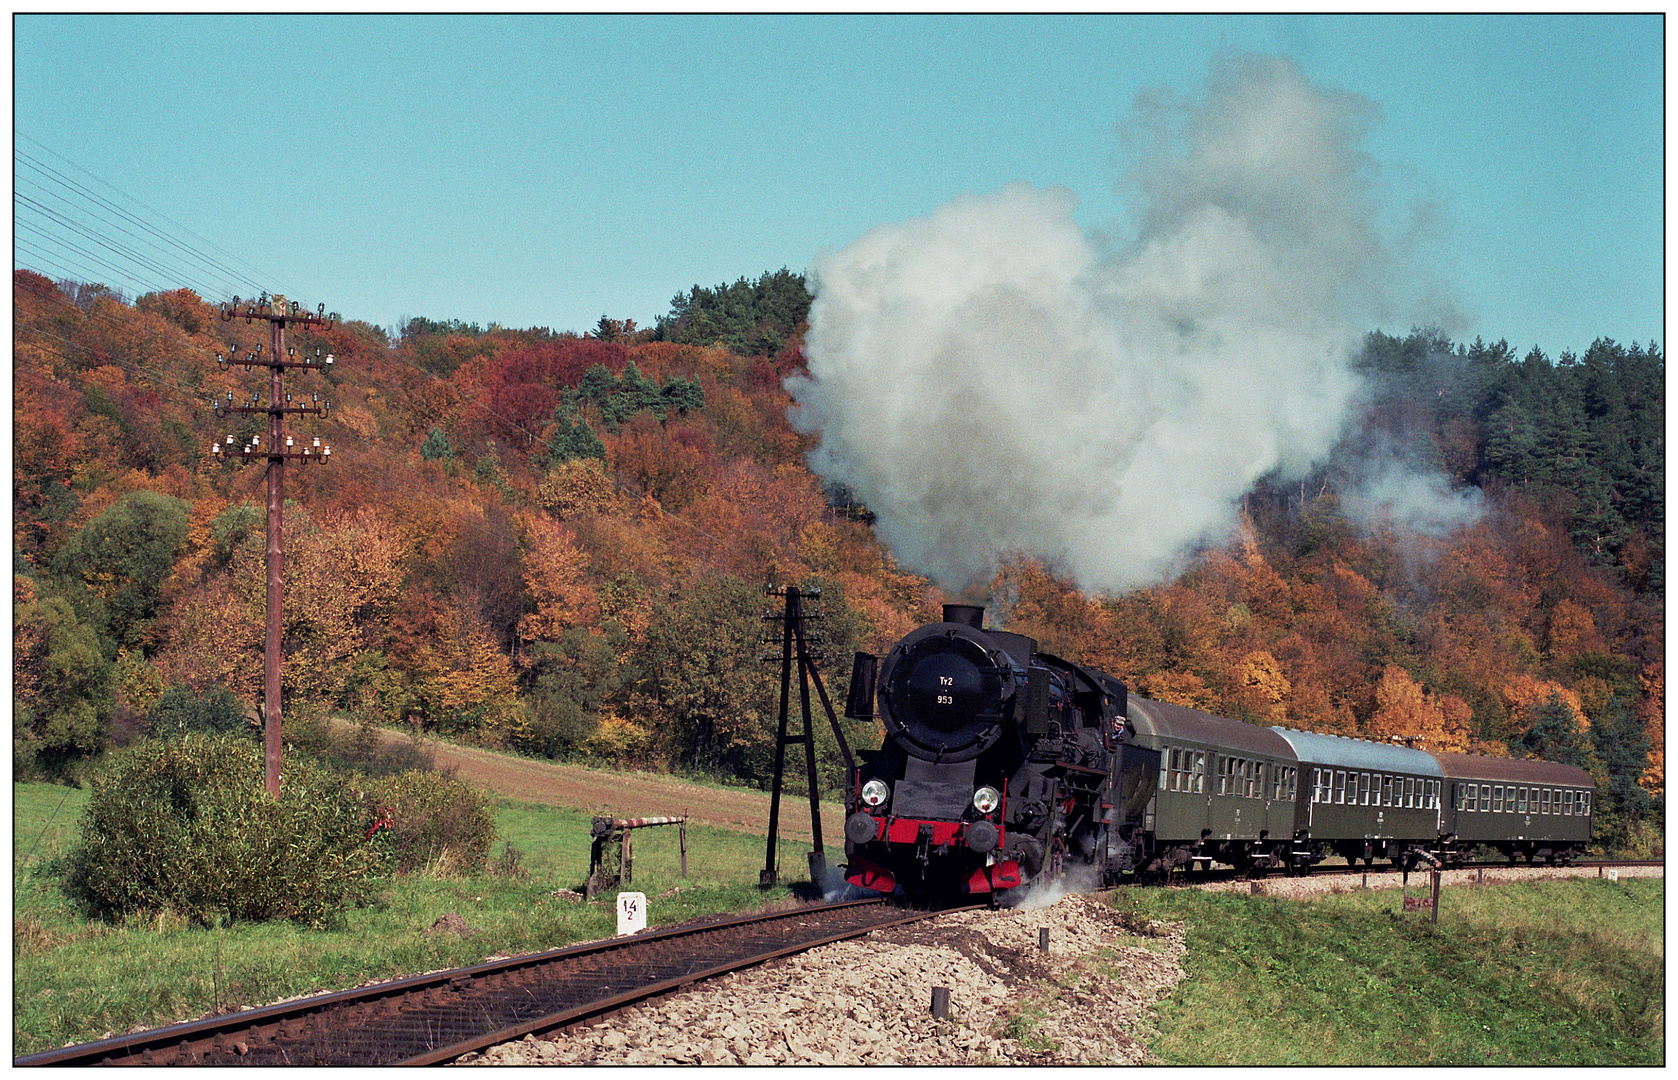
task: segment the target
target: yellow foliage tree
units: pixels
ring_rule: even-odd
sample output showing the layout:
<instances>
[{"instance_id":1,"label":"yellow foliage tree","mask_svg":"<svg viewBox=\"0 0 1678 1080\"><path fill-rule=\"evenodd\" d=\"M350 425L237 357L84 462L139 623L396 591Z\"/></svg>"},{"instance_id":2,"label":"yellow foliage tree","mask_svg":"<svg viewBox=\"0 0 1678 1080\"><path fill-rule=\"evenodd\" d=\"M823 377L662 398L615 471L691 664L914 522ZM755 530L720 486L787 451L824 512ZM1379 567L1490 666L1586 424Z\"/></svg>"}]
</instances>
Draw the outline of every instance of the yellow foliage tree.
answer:
<instances>
[{"instance_id":1,"label":"yellow foliage tree","mask_svg":"<svg viewBox=\"0 0 1678 1080\"><path fill-rule=\"evenodd\" d=\"M1238 674L1241 700L1269 724L1284 724L1287 719L1287 704L1293 687L1275 657L1268 652L1260 650L1248 654L1241 662Z\"/></svg>"},{"instance_id":2,"label":"yellow foliage tree","mask_svg":"<svg viewBox=\"0 0 1678 1080\"><path fill-rule=\"evenodd\" d=\"M1548 642L1551 657L1558 662L1572 661L1581 651L1601 651L1601 643L1598 637L1594 618L1591 611L1569 599L1561 599L1550 612Z\"/></svg>"},{"instance_id":3,"label":"yellow foliage tree","mask_svg":"<svg viewBox=\"0 0 1678 1080\"><path fill-rule=\"evenodd\" d=\"M1516 731L1525 731L1532 723L1532 711L1544 703L1554 694L1558 694L1588 728L1589 720L1579 695L1574 690L1555 681L1523 673L1509 678L1501 688L1501 695L1517 725Z\"/></svg>"},{"instance_id":4,"label":"yellow foliage tree","mask_svg":"<svg viewBox=\"0 0 1678 1080\"><path fill-rule=\"evenodd\" d=\"M555 517L564 520L587 514L609 513L617 507L618 497L615 483L606 473L602 462L595 458L576 458L559 463L549 470L539 485L537 497L541 506Z\"/></svg>"},{"instance_id":5,"label":"yellow foliage tree","mask_svg":"<svg viewBox=\"0 0 1678 1080\"><path fill-rule=\"evenodd\" d=\"M522 616L519 625L520 636L527 641L558 639L565 629L578 626L593 626L599 622L600 606L589 572L588 559L567 529L540 515L527 515L524 520L530 547L524 561L524 581L536 605L534 611Z\"/></svg>"},{"instance_id":6,"label":"yellow foliage tree","mask_svg":"<svg viewBox=\"0 0 1678 1080\"><path fill-rule=\"evenodd\" d=\"M1471 728L1472 711L1465 701L1450 695L1436 697L1419 684L1399 665L1387 664L1375 689L1376 710L1369 722L1370 734L1380 737L1398 737L1415 741L1421 748L1463 753L1473 740Z\"/></svg>"}]
</instances>

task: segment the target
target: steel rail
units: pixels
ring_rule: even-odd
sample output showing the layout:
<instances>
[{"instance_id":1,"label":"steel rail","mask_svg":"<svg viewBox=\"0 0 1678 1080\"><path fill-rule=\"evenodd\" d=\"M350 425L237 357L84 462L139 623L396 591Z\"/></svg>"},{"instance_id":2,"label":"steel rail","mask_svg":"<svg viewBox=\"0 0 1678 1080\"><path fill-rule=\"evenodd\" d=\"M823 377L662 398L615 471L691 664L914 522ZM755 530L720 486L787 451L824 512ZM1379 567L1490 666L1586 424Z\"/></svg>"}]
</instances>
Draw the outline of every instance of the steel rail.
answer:
<instances>
[{"instance_id":1,"label":"steel rail","mask_svg":"<svg viewBox=\"0 0 1678 1080\"><path fill-rule=\"evenodd\" d=\"M405 1019L430 1020L430 1009L472 1011L477 1029L466 1038L428 1044L420 1054L402 1053L366 1064L424 1064L450 1061L464 1054L541 1031L570 1026L706 979L883 927L928 917L936 911L902 913L890 918L866 919L807 938L772 940L760 948L743 941L739 955L723 959L701 957L702 969L657 973L657 964L678 965L683 961L683 943L793 925L799 919L846 916L853 909L883 907L879 898L813 906L762 915L737 916L661 929L395 980L46 1051L13 1059L14 1066L118 1064L279 1064L307 1056L310 1042L360 1040L362 1053L379 1036L400 1043ZM471 1006L474 987L489 988L496 982L539 977L542 968L590 962L603 961L586 974L602 982L602 994L534 1018L509 1023L486 1004ZM638 953L649 955L645 967L656 971L646 984L624 988L621 982L642 963L631 958Z\"/></svg>"},{"instance_id":2,"label":"steel rail","mask_svg":"<svg viewBox=\"0 0 1678 1080\"><path fill-rule=\"evenodd\" d=\"M819 938L774 949L747 958L721 963L700 971L659 981L581 1006L470 1039L398 1063L417 1066L443 1064L466 1054L523 1038L528 1035L579 1025L584 1021L675 992L686 987L729 973L881 929L921 920L935 915L967 908L951 908L934 911L918 911L863 927L851 928ZM860 901L865 904L879 901Z\"/></svg>"}]
</instances>

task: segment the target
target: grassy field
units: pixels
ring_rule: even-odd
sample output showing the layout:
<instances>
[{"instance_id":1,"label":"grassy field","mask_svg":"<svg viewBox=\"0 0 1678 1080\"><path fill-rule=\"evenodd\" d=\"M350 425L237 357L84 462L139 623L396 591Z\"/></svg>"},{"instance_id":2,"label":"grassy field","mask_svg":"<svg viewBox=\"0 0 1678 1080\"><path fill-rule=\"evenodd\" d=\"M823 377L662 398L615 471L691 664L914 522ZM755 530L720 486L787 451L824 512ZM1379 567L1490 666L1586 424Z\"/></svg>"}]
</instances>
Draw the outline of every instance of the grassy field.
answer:
<instances>
[{"instance_id":1,"label":"grassy field","mask_svg":"<svg viewBox=\"0 0 1678 1080\"><path fill-rule=\"evenodd\" d=\"M555 894L563 890L581 890L589 868L589 814L502 801L495 807L499 836L493 855L501 855L509 842L518 853L519 875L438 880L416 877L394 880L374 907L350 911L336 929L314 933L288 924L193 927L167 917L112 926L88 921L72 910L60 891L53 861L71 845L86 792L47 784L14 784L14 1037L18 1055L236 1008L321 991L609 936L616 931L615 896L610 892L588 903ZM637 830L632 888L648 894L650 924L665 925L712 913L751 910L787 899L788 888L758 889L764 841L738 832L691 825L688 830L689 878L679 877L678 833L674 827ZM807 846L783 841L779 846L782 882L808 879ZM452 911L472 929L467 934L427 932L440 917Z\"/></svg>"},{"instance_id":2,"label":"grassy field","mask_svg":"<svg viewBox=\"0 0 1678 1080\"><path fill-rule=\"evenodd\" d=\"M1124 889L1113 902L1147 918L1185 923L1189 976L1161 1009L1157 1029L1138 1033L1168 1063L1180 1065L1656 1065L1664 1061L1664 881L1582 879L1540 884L1447 889L1438 926L1395 912L1396 892L1352 892L1306 901L1182 890ZM251 1005L606 936L616 929L612 894L586 904L558 893L581 888L589 866L588 814L506 801L497 804L498 852L511 843L521 875L395 880L374 907L350 911L339 928L315 933L286 924L192 927L166 917L114 926L87 921L68 908L52 863L72 842L85 792L46 784L15 784L14 789L14 1030L17 1054ZM717 912L750 910L787 899L788 889L758 890L763 841L748 834L696 826L689 828L689 879L677 876L677 833L672 827L637 831L633 888L646 893L654 925ZM807 846L782 842L782 881L805 879ZM427 932L450 911L472 928L465 934Z\"/></svg>"},{"instance_id":3,"label":"grassy field","mask_svg":"<svg viewBox=\"0 0 1678 1080\"><path fill-rule=\"evenodd\" d=\"M1400 914L1395 891L1352 892L1303 901L1188 890L1121 890L1115 902L1149 918L1185 923L1189 976L1161 1011L1149 1045L1172 1065L1546 1065L1661 1065L1664 1061L1664 881L1660 879L1577 880L1446 890L1437 927L1418 914Z\"/></svg>"}]
</instances>

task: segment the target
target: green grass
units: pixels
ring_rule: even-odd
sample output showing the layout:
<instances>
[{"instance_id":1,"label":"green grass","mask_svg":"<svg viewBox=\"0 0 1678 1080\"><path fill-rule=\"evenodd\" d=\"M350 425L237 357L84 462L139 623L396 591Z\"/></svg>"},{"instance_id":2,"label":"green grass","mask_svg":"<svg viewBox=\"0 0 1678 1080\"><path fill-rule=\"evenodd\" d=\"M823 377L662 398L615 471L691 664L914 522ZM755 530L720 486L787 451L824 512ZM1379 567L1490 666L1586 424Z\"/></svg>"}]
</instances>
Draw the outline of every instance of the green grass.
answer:
<instances>
[{"instance_id":1,"label":"green grass","mask_svg":"<svg viewBox=\"0 0 1678 1080\"><path fill-rule=\"evenodd\" d=\"M1439 925L1396 913L1398 893L1355 891L1304 902L1186 890L1126 889L1114 902L1140 916L1186 923L1189 977L1161 1009L1156 1031L1139 1032L1162 1059L1176 1065L1652 1065L1664 1060L1663 881L1578 879L1537 885L1453 888L1444 892ZM511 843L523 876L479 875L453 880L412 877L390 881L377 905L347 912L341 925L322 932L279 924L194 927L167 916L109 927L76 914L60 892L54 861L72 845L86 791L45 784L14 784L14 1035L18 1055L278 999L608 936L615 931L615 898L609 893L588 904L555 894L582 886L588 870L590 814L503 801L497 804L497 856ZM652 925L665 925L708 914L750 910L785 899L788 889L758 890L764 841L741 833L695 826L688 830L689 878L678 876L678 832L673 826L635 830L633 889L648 894ZM804 880L808 846L784 842L779 846L782 881ZM425 932L448 911L473 927L466 935ZM1033 1039L1032 1016L1021 1017L1017 1034Z\"/></svg>"},{"instance_id":2,"label":"green grass","mask_svg":"<svg viewBox=\"0 0 1678 1080\"><path fill-rule=\"evenodd\" d=\"M1664 1062L1664 880L1574 880L1445 890L1436 927L1421 915L1400 913L1397 891L1351 892L1305 901L1181 890L1122 889L1115 902L1141 916L1186 924L1189 976L1162 1008L1149 1044L1172 1065L1658 1065Z\"/></svg>"},{"instance_id":3,"label":"green grass","mask_svg":"<svg viewBox=\"0 0 1678 1080\"><path fill-rule=\"evenodd\" d=\"M582 888L589 867L589 814L504 801L497 805L497 857L509 842L518 853L520 876L476 875L452 880L412 877L391 880L375 906L348 911L339 927L315 932L288 924L246 924L203 929L167 916L113 926L82 918L61 893L54 860L71 846L85 792L46 784L14 784L14 1051L21 1055L129 1030L198 1018L205 1014L317 992L610 936L616 930L615 891L585 903L556 893ZM678 830L673 826L635 830L632 889L648 894L649 925L666 925L708 914L752 910L786 899L788 888L758 889L764 853L762 838L707 827L689 826L687 879L679 876ZM808 845L779 844L782 882L806 879ZM426 933L448 911L473 928L469 934Z\"/></svg>"}]
</instances>

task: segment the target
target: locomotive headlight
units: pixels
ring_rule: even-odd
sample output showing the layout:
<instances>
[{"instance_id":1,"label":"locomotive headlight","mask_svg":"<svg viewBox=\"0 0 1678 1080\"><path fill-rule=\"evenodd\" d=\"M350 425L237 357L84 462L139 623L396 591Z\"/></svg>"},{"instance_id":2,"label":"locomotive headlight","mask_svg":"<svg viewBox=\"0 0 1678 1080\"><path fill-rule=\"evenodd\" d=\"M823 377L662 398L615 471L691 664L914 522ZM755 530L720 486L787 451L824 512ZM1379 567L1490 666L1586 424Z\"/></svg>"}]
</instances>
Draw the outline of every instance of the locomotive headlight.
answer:
<instances>
[{"instance_id":1,"label":"locomotive headlight","mask_svg":"<svg viewBox=\"0 0 1678 1080\"><path fill-rule=\"evenodd\" d=\"M1001 795L995 788L988 786L983 786L976 791L973 798L973 807L982 814L989 815L1000 803Z\"/></svg>"},{"instance_id":2,"label":"locomotive headlight","mask_svg":"<svg viewBox=\"0 0 1678 1080\"><path fill-rule=\"evenodd\" d=\"M863 804L871 808L880 806L888 799L890 792L889 786L885 782L878 779L872 779L863 784L860 795Z\"/></svg>"}]
</instances>

